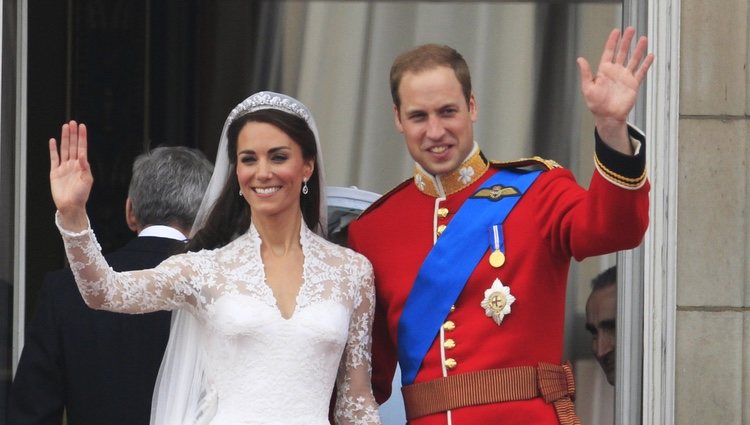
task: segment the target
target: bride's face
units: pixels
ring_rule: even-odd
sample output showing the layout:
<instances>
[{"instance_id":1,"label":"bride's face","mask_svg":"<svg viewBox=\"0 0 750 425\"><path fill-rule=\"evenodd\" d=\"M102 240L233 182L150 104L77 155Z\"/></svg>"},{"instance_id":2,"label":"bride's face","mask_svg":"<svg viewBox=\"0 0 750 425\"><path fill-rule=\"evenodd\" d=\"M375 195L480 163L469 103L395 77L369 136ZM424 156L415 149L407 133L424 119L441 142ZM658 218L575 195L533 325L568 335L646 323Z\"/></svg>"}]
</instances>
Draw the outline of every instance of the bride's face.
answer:
<instances>
[{"instance_id":1,"label":"bride's face","mask_svg":"<svg viewBox=\"0 0 750 425\"><path fill-rule=\"evenodd\" d=\"M271 124L259 122L248 122L238 134L237 145L236 171L238 182L244 197L250 205L253 216L262 215L271 216L301 208L299 202L303 179L311 177L315 163L311 160L305 160L299 145L285 133Z\"/></svg>"}]
</instances>

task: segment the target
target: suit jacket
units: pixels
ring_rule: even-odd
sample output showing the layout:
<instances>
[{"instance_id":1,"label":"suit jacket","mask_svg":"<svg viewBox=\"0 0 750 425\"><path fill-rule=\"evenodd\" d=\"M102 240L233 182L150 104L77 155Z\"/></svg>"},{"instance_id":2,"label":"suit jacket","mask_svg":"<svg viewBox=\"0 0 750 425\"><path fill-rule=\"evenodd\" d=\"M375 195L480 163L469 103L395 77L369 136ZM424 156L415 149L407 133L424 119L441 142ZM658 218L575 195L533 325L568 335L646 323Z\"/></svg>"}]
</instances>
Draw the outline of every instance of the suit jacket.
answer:
<instances>
[{"instance_id":1,"label":"suit jacket","mask_svg":"<svg viewBox=\"0 0 750 425\"><path fill-rule=\"evenodd\" d=\"M549 168L539 176L503 223L506 263L498 268L490 266L488 249L471 274L441 329L424 329L436 336L419 369L414 382L427 382L441 377L498 368L536 365L540 362L560 363L562 359L564 309L568 268L572 257L579 259L637 246L648 224L648 182L644 180L644 156L622 157L611 152L597 139L597 159L632 185L629 189L617 185L602 171L595 171L588 191L578 186L570 172L546 161L537 161ZM440 198L429 193L430 183L425 174L419 174L382 197L349 226L350 247L366 256L373 264L376 286L376 311L373 329L373 391L380 404L389 397L397 358L399 320L421 264L433 246L435 235L439 236L469 196L475 194L489 177L502 168L528 165L529 160L513 164L486 163L478 152L454 175L445 176L441 183L446 195ZM509 425L549 425L559 423L553 408L538 397L530 400L464 407L452 410L450 420L445 412L413 419L411 425L503 423ZM495 279L499 279L516 299L510 312L498 326L481 305ZM470 242L490 248L489 228L486 236Z\"/></svg>"},{"instance_id":2,"label":"suit jacket","mask_svg":"<svg viewBox=\"0 0 750 425\"><path fill-rule=\"evenodd\" d=\"M26 340L11 390L8 412L8 425L60 425L64 409L70 425L133 425L149 423L153 388L169 335L170 311L133 315L94 310L84 304L69 268L48 273L40 293L35 315L27 327ZM117 271L135 270L154 267L181 247L181 241L158 237L140 237L134 239L120 249L106 256L108 263Z\"/></svg>"}]
</instances>

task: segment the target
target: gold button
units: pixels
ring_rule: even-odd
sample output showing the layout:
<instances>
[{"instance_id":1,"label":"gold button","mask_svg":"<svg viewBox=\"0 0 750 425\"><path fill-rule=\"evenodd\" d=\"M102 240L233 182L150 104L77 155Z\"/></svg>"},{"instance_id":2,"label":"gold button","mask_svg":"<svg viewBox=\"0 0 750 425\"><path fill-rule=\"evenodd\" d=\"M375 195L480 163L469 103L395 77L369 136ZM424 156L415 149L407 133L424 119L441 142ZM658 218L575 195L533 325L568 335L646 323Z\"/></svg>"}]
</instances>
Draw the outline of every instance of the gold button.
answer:
<instances>
[{"instance_id":1,"label":"gold button","mask_svg":"<svg viewBox=\"0 0 750 425\"><path fill-rule=\"evenodd\" d=\"M439 225L437 228L437 234L438 236L442 234L445 230L446 229L446 225Z\"/></svg>"},{"instance_id":2,"label":"gold button","mask_svg":"<svg viewBox=\"0 0 750 425\"><path fill-rule=\"evenodd\" d=\"M446 208L439 208L437 212L437 215L441 218L446 218L449 212L450 211Z\"/></svg>"},{"instance_id":3,"label":"gold button","mask_svg":"<svg viewBox=\"0 0 750 425\"><path fill-rule=\"evenodd\" d=\"M456 327L454 322L449 320L450 321L446 321L443 325L443 329L447 331L453 331L455 328Z\"/></svg>"},{"instance_id":4,"label":"gold button","mask_svg":"<svg viewBox=\"0 0 750 425\"><path fill-rule=\"evenodd\" d=\"M449 358L445 360L445 366L449 369L454 369L457 365L457 364L456 360L452 358Z\"/></svg>"},{"instance_id":5,"label":"gold button","mask_svg":"<svg viewBox=\"0 0 750 425\"><path fill-rule=\"evenodd\" d=\"M452 339L446 339L444 343L444 348L449 350L455 348L456 344L454 340Z\"/></svg>"}]
</instances>

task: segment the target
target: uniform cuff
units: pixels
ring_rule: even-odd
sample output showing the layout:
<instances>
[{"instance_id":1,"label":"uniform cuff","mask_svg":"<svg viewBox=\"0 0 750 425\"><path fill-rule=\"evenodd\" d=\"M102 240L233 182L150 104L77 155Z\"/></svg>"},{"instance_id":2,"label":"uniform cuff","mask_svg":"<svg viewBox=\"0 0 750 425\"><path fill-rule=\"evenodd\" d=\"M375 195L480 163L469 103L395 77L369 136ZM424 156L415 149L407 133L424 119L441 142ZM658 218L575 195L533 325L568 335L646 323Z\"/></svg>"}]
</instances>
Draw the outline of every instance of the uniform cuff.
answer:
<instances>
[{"instance_id":1,"label":"uniform cuff","mask_svg":"<svg viewBox=\"0 0 750 425\"><path fill-rule=\"evenodd\" d=\"M631 156L617 151L608 146L600 137L595 129L595 153L594 157L596 169L605 179L614 184L625 189L634 190L638 189L644 185L646 181L645 146L645 136L641 131L632 126L628 125L628 132L635 154Z\"/></svg>"}]
</instances>

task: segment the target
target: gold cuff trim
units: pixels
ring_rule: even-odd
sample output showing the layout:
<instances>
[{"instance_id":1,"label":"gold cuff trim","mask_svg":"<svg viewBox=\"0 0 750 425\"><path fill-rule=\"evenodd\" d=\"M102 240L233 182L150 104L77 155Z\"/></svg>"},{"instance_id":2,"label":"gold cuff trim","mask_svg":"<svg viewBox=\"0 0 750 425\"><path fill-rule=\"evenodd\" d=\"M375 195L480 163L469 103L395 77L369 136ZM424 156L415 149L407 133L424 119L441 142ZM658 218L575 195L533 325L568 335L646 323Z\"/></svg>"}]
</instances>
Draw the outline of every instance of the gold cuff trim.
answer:
<instances>
[{"instance_id":1,"label":"gold cuff trim","mask_svg":"<svg viewBox=\"0 0 750 425\"><path fill-rule=\"evenodd\" d=\"M646 183L647 171L646 168L639 177L633 178L624 176L609 169L601 162L596 154L594 154L595 167L598 171L606 180L619 187L630 190L635 190L640 188Z\"/></svg>"}]
</instances>

